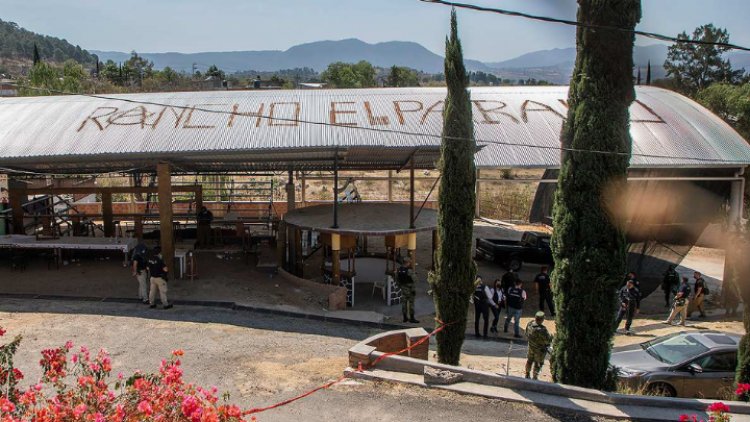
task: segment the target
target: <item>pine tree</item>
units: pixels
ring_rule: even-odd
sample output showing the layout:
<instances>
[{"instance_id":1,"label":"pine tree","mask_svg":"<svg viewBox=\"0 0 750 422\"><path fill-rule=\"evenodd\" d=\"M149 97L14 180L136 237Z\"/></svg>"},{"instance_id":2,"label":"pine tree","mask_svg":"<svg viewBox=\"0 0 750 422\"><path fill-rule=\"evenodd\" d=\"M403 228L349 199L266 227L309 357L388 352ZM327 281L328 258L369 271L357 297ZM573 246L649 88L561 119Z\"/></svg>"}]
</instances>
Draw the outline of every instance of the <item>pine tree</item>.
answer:
<instances>
[{"instance_id":1,"label":"pine tree","mask_svg":"<svg viewBox=\"0 0 750 422\"><path fill-rule=\"evenodd\" d=\"M651 67L650 60L649 60L647 65L646 78L646 85L651 85Z\"/></svg>"},{"instance_id":2,"label":"pine tree","mask_svg":"<svg viewBox=\"0 0 750 422\"><path fill-rule=\"evenodd\" d=\"M632 144L629 132L629 107L635 97L632 74L634 35L629 32L610 30L592 30L579 27L576 36L578 53L568 95L569 112L561 134L561 146L577 150L563 152L553 214L555 230L551 241L555 265L552 278L557 312L557 331L554 341L553 377L556 382L600 389L611 387L607 375L617 304L616 289L625 271L626 245L623 232L611 219L607 211L605 190L625 182ZM593 25L633 29L641 16L640 0L579 0L578 21ZM580 150L612 151L625 154L601 154L587 153Z\"/></svg>"},{"instance_id":3,"label":"pine tree","mask_svg":"<svg viewBox=\"0 0 750 422\"><path fill-rule=\"evenodd\" d=\"M40 55L37 44L35 43L34 42L33 49L33 65L35 66L40 63L41 60Z\"/></svg>"},{"instance_id":4,"label":"pine tree","mask_svg":"<svg viewBox=\"0 0 750 422\"><path fill-rule=\"evenodd\" d=\"M429 275L434 292L437 320L451 324L437 335L438 362L455 365L459 363L461 349L465 334L469 302L476 273L476 268L471 255L473 222L475 207L475 187L476 175L474 159L475 146L470 96L467 90L468 76L464 65L461 44L457 34L457 20L455 10L451 14L451 36L446 39L445 72L448 91L443 112L443 134L439 167L443 176L439 192L438 235L439 239L434 272Z\"/></svg>"}]
</instances>

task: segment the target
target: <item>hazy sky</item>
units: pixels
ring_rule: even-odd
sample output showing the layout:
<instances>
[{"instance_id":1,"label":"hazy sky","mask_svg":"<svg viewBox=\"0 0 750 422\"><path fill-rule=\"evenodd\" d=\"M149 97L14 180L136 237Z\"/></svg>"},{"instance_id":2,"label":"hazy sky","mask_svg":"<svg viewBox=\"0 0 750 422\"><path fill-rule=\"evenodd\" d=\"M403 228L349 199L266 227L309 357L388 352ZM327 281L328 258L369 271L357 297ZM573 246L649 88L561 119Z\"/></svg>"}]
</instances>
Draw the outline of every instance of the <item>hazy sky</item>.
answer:
<instances>
[{"instance_id":1,"label":"hazy sky","mask_svg":"<svg viewBox=\"0 0 750 422\"><path fill-rule=\"evenodd\" d=\"M0 0L0 19L14 22L32 31L63 38L86 49L124 51L155 52L177 51L182 52L286 49L294 45L311 41L356 38L369 42L400 40L415 41L440 54L448 26L449 8L410 0L127 0ZM466 57L486 61L504 60L534 50L567 47L574 45L573 30L565 26L471 11L459 11L459 26ZM746 26L750 13L750 0L643 0L643 17L638 29L673 35L709 22L727 28L734 43L750 46L750 29ZM576 4L575 0L463 0L469 2L571 19L575 17ZM652 40L637 38L639 45L654 44Z\"/></svg>"}]
</instances>

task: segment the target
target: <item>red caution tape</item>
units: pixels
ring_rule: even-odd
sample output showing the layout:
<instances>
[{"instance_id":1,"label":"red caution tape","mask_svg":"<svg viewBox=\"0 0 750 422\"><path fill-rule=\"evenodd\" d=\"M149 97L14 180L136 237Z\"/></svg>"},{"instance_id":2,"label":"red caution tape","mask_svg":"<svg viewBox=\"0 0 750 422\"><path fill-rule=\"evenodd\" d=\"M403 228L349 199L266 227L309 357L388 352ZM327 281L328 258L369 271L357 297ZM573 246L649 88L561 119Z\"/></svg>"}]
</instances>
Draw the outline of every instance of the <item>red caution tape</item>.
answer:
<instances>
[{"instance_id":1,"label":"red caution tape","mask_svg":"<svg viewBox=\"0 0 750 422\"><path fill-rule=\"evenodd\" d=\"M243 412L243 416L259 413L284 406L309 396L321 390L327 389L345 380L350 375L344 375L339 378L317 387L302 394L275 404L264 407L250 409ZM437 319L439 325L436 329L413 344L401 350L394 352L386 353L376 359L371 363L367 365L367 369L374 367L378 363L392 356L408 352L427 341L433 336L441 331L452 323L447 324ZM364 372L362 363L360 361L355 372Z\"/></svg>"}]
</instances>

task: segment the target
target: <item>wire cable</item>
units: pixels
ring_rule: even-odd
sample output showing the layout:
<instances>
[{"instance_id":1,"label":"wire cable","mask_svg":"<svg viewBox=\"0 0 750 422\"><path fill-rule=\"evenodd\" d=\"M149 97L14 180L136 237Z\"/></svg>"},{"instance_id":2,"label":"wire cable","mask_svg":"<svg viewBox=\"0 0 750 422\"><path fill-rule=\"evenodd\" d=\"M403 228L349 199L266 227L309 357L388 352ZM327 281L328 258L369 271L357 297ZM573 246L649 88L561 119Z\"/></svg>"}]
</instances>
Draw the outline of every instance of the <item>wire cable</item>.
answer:
<instances>
[{"instance_id":1,"label":"wire cable","mask_svg":"<svg viewBox=\"0 0 750 422\"><path fill-rule=\"evenodd\" d=\"M424 137L436 139L443 139L474 142L486 145L498 145L510 147L539 149L575 153L587 153L599 155L612 155L632 157L660 159L678 159L719 164L737 164L733 161L713 158L637 153L618 151L610 151L586 149L559 146L539 145L516 142L449 136L428 133L370 127L354 126L326 122L287 118L258 114L254 113L252 117L292 123L341 128L355 131L360 130L372 132ZM193 106L187 106L140 100L96 94L76 93L12 83L15 86L35 90L63 95L79 96L144 105L150 105L160 107L167 107L226 115L238 115L236 112L211 109ZM415 144L415 148L420 147Z\"/></svg>"},{"instance_id":2,"label":"wire cable","mask_svg":"<svg viewBox=\"0 0 750 422\"><path fill-rule=\"evenodd\" d=\"M713 46L737 50L750 51L750 47L739 46L735 44L695 40L684 38L668 36L662 34L612 26L591 24L581 22L543 16L497 8L487 7L473 4L442 0L418 0L425 3L430 3L483 12L487 12L516 17L552 23L557 23L566 25L591 29L611 30L629 33L657 40L676 43Z\"/></svg>"}]
</instances>

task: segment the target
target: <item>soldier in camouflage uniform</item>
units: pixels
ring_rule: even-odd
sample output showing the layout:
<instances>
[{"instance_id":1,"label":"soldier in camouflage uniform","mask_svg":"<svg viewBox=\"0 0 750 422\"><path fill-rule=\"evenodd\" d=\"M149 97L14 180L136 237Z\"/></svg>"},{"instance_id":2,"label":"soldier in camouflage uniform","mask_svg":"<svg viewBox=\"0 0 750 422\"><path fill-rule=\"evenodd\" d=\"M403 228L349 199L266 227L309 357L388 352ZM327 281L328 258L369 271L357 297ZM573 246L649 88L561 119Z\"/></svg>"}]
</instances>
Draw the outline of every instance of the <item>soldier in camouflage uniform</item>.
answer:
<instances>
[{"instance_id":1,"label":"soldier in camouflage uniform","mask_svg":"<svg viewBox=\"0 0 750 422\"><path fill-rule=\"evenodd\" d=\"M543 324L545 316L544 312L540 311L535 314L535 320L528 322L526 329L526 334L528 341L527 361L525 371L525 377L529 379L533 365L533 380L538 379L539 374L544 363L547 351L552 341L552 337L549 333L547 329Z\"/></svg>"},{"instance_id":2,"label":"soldier in camouflage uniform","mask_svg":"<svg viewBox=\"0 0 750 422\"><path fill-rule=\"evenodd\" d=\"M398 270L396 276L396 281L401 290L402 298L401 297L402 304L403 322L416 323L420 322L414 318L415 308L414 310L416 293L415 286L415 276L410 264L410 262L407 258Z\"/></svg>"}]
</instances>

